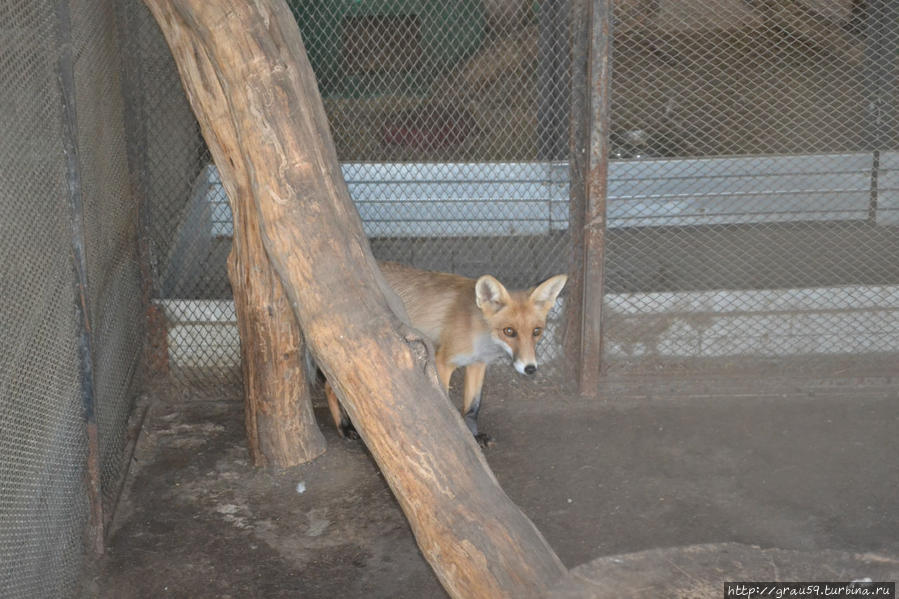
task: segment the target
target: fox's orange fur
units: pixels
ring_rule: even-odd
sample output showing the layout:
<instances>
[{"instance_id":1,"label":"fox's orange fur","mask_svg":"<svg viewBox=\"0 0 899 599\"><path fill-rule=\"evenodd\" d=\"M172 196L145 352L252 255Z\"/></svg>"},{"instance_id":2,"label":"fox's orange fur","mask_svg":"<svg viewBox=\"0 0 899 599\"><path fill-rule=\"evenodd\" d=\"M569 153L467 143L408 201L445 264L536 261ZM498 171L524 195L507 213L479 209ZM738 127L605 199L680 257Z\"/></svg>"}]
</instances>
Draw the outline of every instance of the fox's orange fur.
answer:
<instances>
[{"instance_id":1,"label":"fox's orange fur","mask_svg":"<svg viewBox=\"0 0 899 599\"><path fill-rule=\"evenodd\" d=\"M486 365L505 354L510 357L516 370L523 374L533 374L537 369L536 345L542 335L547 315L567 280L566 274L552 277L531 290L510 292L494 277L485 275L476 280L452 274L427 271L391 262L378 263L385 278L404 304L412 325L432 341L436 349L436 364L440 381L447 392L452 373L459 367L465 367L465 375L462 413L469 428L483 446L490 438L477 432L477 420ZM329 407L339 431L344 435L351 429L348 419L342 411L330 386L326 385Z\"/></svg>"}]
</instances>

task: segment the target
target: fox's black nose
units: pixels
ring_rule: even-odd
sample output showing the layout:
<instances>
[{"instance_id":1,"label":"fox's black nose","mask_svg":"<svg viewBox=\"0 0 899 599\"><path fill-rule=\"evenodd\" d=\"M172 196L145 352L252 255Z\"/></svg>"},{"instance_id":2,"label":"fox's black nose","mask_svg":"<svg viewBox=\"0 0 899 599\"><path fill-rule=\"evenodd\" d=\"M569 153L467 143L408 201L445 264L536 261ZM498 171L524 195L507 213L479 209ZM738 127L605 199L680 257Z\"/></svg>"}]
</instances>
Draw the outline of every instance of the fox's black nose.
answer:
<instances>
[{"instance_id":1,"label":"fox's black nose","mask_svg":"<svg viewBox=\"0 0 899 599\"><path fill-rule=\"evenodd\" d=\"M532 375L536 372L537 368L534 364L530 364L525 366L524 370L526 375Z\"/></svg>"}]
</instances>

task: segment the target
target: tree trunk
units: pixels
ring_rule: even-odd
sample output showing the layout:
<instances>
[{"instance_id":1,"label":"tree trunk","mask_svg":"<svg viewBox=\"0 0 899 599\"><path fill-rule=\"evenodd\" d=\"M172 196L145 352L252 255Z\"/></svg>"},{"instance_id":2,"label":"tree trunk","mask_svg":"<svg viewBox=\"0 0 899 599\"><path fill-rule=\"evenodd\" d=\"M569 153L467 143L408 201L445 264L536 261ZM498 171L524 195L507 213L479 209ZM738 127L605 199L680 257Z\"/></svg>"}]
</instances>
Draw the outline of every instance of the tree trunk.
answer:
<instances>
[{"instance_id":1,"label":"tree trunk","mask_svg":"<svg viewBox=\"0 0 899 599\"><path fill-rule=\"evenodd\" d=\"M230 202L234 226L232 250L228 260L228 273L233 292L241 344L243 379L245 394L245 423L250 454L256 466L272 465L286 467L310 461L325 451L325 441L315 422L305 370L305 350L301 331L277 275L272 269L263 247L248 169L243 156L237 149L238 133L226 102L204 102L203 117L199 119L204 137L214 158ZM210 89L201 85L195 90L185 84L193 109L200 115L195 98L210 93ZM185 68L197 69L200 65L188 65L178 61L182 76ZM170 33L180 35L176 29Z\"/></svg>"},{"instance_id":2,"label":"tree trunk","mask_svg":"<svg viewBox=\"0 0 899 599\"><path fill-rule=\"evenodd\" d=\"M228 272L232 285L241 341L242 368L245 393L245 423L250 454L256 466L273 465L287 467L310 461L325 451L325 440L315 422L305 368L305 346L302 334L278 279L267 260L262 246L258 228L242 218L243 226L238 227L236 215L234 243L228 262ZM254 212L251 204L242 208L242 212Z\"/></svg>"},{"instance_id":3,"label":"tree trunk","mask_svg":"<svg viewBox=\"0 0 899 599\"><path fill-rule=\"evenodd\" d=\"M212 149L229 193L236 191L235 177L248 179L258 215L264 246L316 359L333 386L404 510L423 553L451 597L527 597L544 595L566 570L534 526L502 491L475 442L438 383L431 345L396 316L401 306L384 281L374 261L338 166L320 96L293 17L282 0L146 0L170 44L190 99Z\"/></svg>"}]
</instances>

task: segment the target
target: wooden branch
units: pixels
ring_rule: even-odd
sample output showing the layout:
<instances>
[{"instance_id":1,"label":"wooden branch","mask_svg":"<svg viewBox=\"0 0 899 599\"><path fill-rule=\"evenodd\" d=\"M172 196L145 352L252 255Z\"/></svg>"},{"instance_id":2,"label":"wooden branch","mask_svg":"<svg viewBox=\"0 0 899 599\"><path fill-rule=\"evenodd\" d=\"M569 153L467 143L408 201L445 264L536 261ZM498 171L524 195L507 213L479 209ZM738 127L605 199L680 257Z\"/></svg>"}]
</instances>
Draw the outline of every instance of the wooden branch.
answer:
<instances>
[{"instance_id":1,"label":"wooden branch","mask_svg":"<svg viewBox=\"0 0 899 599\"><path fill-rule=\"evenodd\" d=\"M307 462L322 454L327 445L315 421L305 366L305 344L299 325L284 292L279 278L272 268L265 253L247 170L242 164L243 156L231 154L232 158L224 167L218 166L231 203L234 225L233 245L228 261L228 272L232 287L241 341L242 368L245 393L245 422L250 453L256 466L271 465L285 467ZM210 117L202 126L207 140L216 138L214 134L207 135L206 130L211 122L221 129L234 127L227 115L210 113ZM217 157L224 147L212 152ZM229 139L237 139L232 129ZM221 139L208 144L222 144Z\"/></svg>"},{"instance_id":2,"label":"wooden branch","mask_svg":"<svg viewBox=\"0 0 899 599\"><path fill-rule=\"evenodd\" d=\"M310 461L325 451L325 441L315 422L306 376L303 337L278 277L271 267L263 247L248 168L237 148L238 134L226 103L214 100L221 94L214 66L199 49L193 61L177 60L183 80L196 81L198 85L185 85L192 106L198 117L204 137L216 162L232 211L234 226L232 250L228 262L228 272L233 292L240 336L245 397L245 422L250 453L256 466L273 465L285 467ZM177 36L175 43L184 50L194 44L180 29L163 30L171 47L173 40L168 36Z\"/></svg>"},{"instance_id":3,"label":"wooden branch","mask_svg":"<svg viewBox=\"0 0 899 599\"><path fill-rule=\"evenodd\" d=\"M341 174L317 86L293 17L282 0L146 0L171 46L191 102L207 136L216 138L210 145L229 192L238 188L234 180L246 177L257 208L263 243L316 359L337 392L405 512L423 553L451 597L527 597L543 595L567 571L534 526L502 491L475 442L438 383L431 346L394 314L401 308L377 268Z\"/></svg>"},{"instance_id":4,"label":"wooden branch","mask_svg":"<svg viewBox=\"0 0 899 599\"><path fill-rule=\"evenodd\" d=\"M228 261L228 270L233 289L241 342L242 367L245 393L245 421L249 450L256 466L272 465L286 467L310 461L325 451L325 441L315 421L305 367L305 346L302 334L277 277L271 269L261 245L258 229L246 228L249 233L241 235L243 243L260 245L257 251L233 248Z\"/></svg>"}]
</instances>

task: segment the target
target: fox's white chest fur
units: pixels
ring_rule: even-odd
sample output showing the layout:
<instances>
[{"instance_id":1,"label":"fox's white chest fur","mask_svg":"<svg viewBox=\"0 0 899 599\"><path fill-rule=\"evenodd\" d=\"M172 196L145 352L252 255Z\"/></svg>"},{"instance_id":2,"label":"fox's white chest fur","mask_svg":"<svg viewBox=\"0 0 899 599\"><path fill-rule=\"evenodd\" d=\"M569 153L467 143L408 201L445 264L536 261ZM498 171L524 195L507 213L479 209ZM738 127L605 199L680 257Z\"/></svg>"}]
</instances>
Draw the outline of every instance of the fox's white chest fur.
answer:
<instances>
[{"instance_id":1,"label":"fox's white chest fur","mask_svg":"<svg viewBox=\"0 0 899 599\"><path fill-rule=\"evenodd\" d=\"M450 356L450 362L457 367L463 367L477 362L490 363L506 355L512 356L512 352L510 347L504 343L495 339L488 331L475 337L471 353L462 353Z\"/></svg>"}]
</instances>

